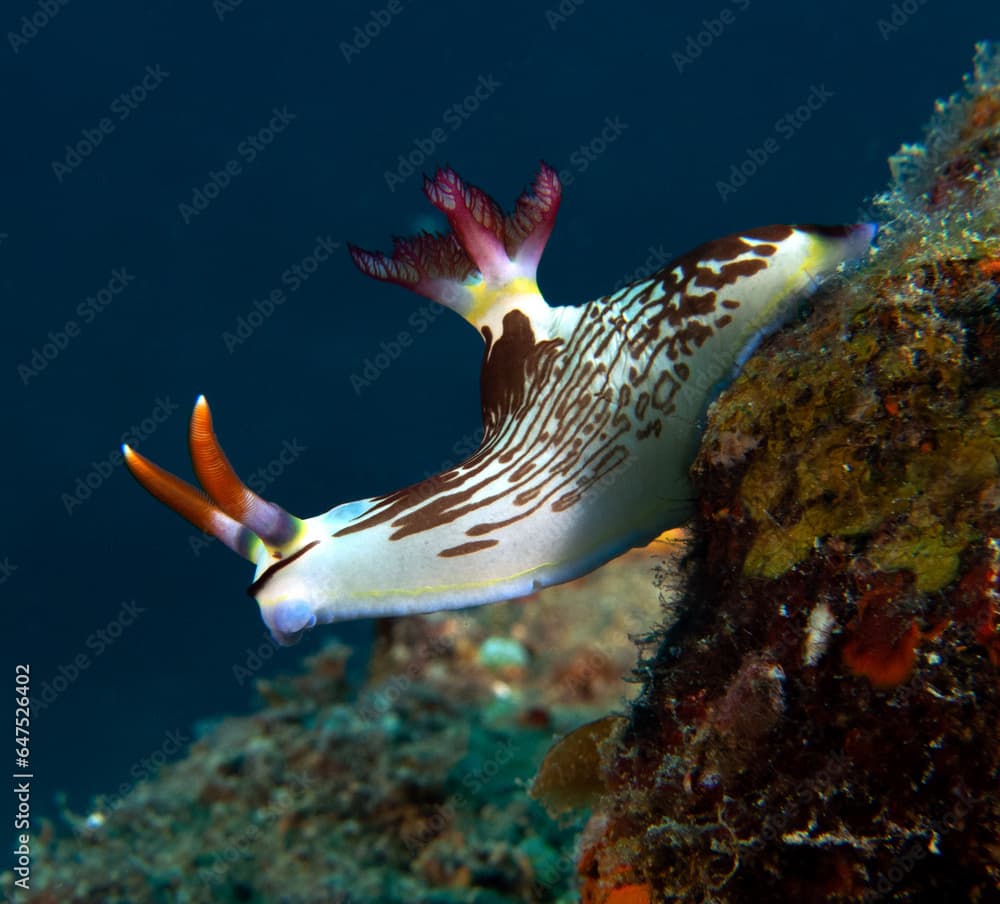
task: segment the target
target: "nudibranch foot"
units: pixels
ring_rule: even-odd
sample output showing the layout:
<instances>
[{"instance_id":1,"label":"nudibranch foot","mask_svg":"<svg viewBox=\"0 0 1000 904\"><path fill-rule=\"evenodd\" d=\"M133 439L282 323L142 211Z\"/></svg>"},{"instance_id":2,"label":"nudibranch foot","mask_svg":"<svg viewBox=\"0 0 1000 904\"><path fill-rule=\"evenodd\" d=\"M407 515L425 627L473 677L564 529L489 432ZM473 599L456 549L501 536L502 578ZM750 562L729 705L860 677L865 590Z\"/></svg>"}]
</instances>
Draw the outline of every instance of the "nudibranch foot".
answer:
<instances>
[{"instance_id":1,"label":"nudibranch foot","mask_svg":"<svg viewBox=\"0 0 1000 904\"><path fill-rule=\"evenodd\" d=\"M240 482L216 440L207 404L199 398L191 423L191 454L204 494L126 448L128 468L152 495L257 564L250 591L276 640L289 644L310 627L343 619L411 614L497 603L579 576L689 518L693 506L688 471L700 441L703 415L714 393L738 369L760 338L784 322L800 300L846 261L866 255L874 226L767 226L711 241L678 258L653 275L584 305L549 307L537 286L537 268L559 206L561 188L555 171L543 164L533 184L508 215L486 194L445 169L424 183L426 197L448 218L449 233L395 239L392 255L350 248L354 261L366 275L406 287L457 311L475 326L486 344L480 377L484 438L479 448L461 464L399 491L339 505L323 514L300 520L254 494Z\"/></svg>"}]
</instances>

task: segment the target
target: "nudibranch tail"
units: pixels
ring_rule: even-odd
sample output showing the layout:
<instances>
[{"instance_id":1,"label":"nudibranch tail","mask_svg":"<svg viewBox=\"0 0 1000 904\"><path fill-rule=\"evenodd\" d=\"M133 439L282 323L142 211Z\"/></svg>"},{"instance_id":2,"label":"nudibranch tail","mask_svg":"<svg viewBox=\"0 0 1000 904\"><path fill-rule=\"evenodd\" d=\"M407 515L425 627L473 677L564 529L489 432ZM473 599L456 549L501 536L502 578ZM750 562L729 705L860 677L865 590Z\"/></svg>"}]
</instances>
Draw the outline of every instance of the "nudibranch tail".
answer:
<instances>
[{"instance_id":1,"label":"nudibranch tail","mask_svg":"<svg viewBox=\"0 0 1000 904\"><path fill-rule=\"evenodd\" d=\"M219 539L228 547L251 561L258 561L265 552L276 558L286 554L303 529L303 522L275 504L262 499L240 481L221 448L213 430L210 410L204 396L199 396L195 406L190 425L189 444L195 472L204 489L200 490L154 464L127 445L122 446L126 465L138 482L152 495L201 530Z\"/></svg>"},{"instance_id":2,"label":"nudibranch tail","mask_svg":"<svg viewBox=\"0 0 1000 904\"><path fill-rule=\"evenodd\" d=\"M404 286L456 311L479 329L491 323L495 328L512 307L540 311L546 307L537 287L537 268L555 220L561 197L561 186L556 171L543 162L530 190L521 195L509 216L481 189L465 184L452 169L440 169L432 179L425 179L424 190L431 203L446 216L452 231L442 235L425 233L409 238L395 238L391 256L350 246L353 261L367 276Z\"/></svg>"}]
</instances>

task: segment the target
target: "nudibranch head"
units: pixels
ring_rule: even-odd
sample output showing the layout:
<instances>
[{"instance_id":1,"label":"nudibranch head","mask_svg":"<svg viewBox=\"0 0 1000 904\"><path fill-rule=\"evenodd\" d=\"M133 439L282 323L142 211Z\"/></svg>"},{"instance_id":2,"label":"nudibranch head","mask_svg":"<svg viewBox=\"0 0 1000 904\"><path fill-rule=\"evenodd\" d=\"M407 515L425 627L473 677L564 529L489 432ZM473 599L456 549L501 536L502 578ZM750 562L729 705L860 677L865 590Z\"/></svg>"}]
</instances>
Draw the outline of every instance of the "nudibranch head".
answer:
<instances>
[{"instance_id":1,"label":"nudibranch head","mask_svg":"<svg viewBox=\"0 0 1000 904\"><path fill-rule=\"evenodd\" d=\"M291 515L279 506L260 497L239 479L220 446L214 431L211 412L204 396L199 396L194 407L189 428L189 447L195 472L203 489L199 489L160 468L125 443L122 448L126 465L137 481L155 497L203 531L215 537L243 557L255 562L289 559L303 544L307 523Z\"/></svg>"}]
</instances>

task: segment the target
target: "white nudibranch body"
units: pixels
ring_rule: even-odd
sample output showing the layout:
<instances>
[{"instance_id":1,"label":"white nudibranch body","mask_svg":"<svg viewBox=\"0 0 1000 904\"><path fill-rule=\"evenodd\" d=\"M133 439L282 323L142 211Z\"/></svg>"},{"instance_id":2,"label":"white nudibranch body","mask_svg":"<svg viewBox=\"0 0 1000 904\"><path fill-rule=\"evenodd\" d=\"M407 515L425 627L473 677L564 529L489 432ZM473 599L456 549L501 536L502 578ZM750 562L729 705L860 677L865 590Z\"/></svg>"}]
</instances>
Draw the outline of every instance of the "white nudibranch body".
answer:
<instances>
[{"instance_id":1,"label":"white nudibranch body","mask_svg":"<svg viewBox=\"0 0 1000 904\"><path fill-rule=\"evenodd\" d=\"M875 231L873 225L763 227L707 243L672 261L654 275L582 306L550 307L537 289L536 270L559 205L560 187L556 172L543 165L533 186L506 216L490 198L446 169L424 184L429 199L450 220L450 233L396 240L392 256L352 249L354 260L367 275L401 284L457 311L479 331L486 345L481 377L484 437L477 451L458 466L394 493L339 505L324 514L301 521L255 495L238 480L215 439L206 402L199 399L192 422L191 447L197 475L209 498L126 448L129 469L151 493L258 565L251 591L275 639L288 644L313 625L351 618L409 614L480 605L515 598L573 578L685 521L693 508L687 472L696 451L707 405L764 334L781 325L801 298L842 263L865 255Z\"/></svg>"}]
</instances>

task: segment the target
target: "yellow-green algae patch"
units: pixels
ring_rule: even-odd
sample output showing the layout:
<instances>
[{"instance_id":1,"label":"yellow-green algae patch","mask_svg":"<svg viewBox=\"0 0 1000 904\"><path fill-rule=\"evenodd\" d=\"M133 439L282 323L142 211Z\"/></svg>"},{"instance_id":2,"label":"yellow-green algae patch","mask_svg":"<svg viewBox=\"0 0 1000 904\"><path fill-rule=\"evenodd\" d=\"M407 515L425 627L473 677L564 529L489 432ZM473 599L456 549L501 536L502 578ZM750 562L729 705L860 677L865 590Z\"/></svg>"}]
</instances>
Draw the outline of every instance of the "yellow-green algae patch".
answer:
<instances>
[{"instance_id":1,"label":"yellow-green algae patch","mask_svg":"<svg viewBox=\"0 0 1000 904\"><path fill-rule=\"evenodd\" d=\"M727 449L738 435L748 461L736 492L754 535L741 566L744 576L777 579L802 562L821 541L838 538L864 544L867 557L881 570L911 569L921 592L942 589L955 579L962 550L980 537L970 525L969 499L994 495L1000 455L996 389L981 387L996 381L983 368L995 367L1000 340L994 296L1000 269L997 209L1000 204L1000 105L995 78L996 61L984 44L977 58L977 81L969 80L968 95L938 105L933 143L904 146L891 162L896 181L875 203L885 219L870 261L822 298L807 323L780 336L768 352L755 356L713 410L703 449Z\"/></svg>"},{"instance_id":2,"label":"yellow-green algae patch","mask_svg":"<svg viewBox=\"0 0 1000 904\"><path fill-rule=\"evenodd\" d=\"M997 389L974 391L970 385L969 322L994 316L980 301L987 280L979 265L983 258L951 262L946 270L915 264L899 242L877 258L876 272L860 271L823 302L808 323L777 344L772 354L754 357L713 411L708 443L725 447L729 435L750 436L757 441L739 488L739 499L754 528L754 538L742 564L744 576L776 579L805 559L819 542L830 538L867 538L869 559L882 570L911 569L919 591L945 588L957 575L959 555L979 535L968 526L967 505L997 477L1000 448ZM961 282L965 289L951 297L925 288L947 278L951 289Z\"/></svg>"}]
</instances>

